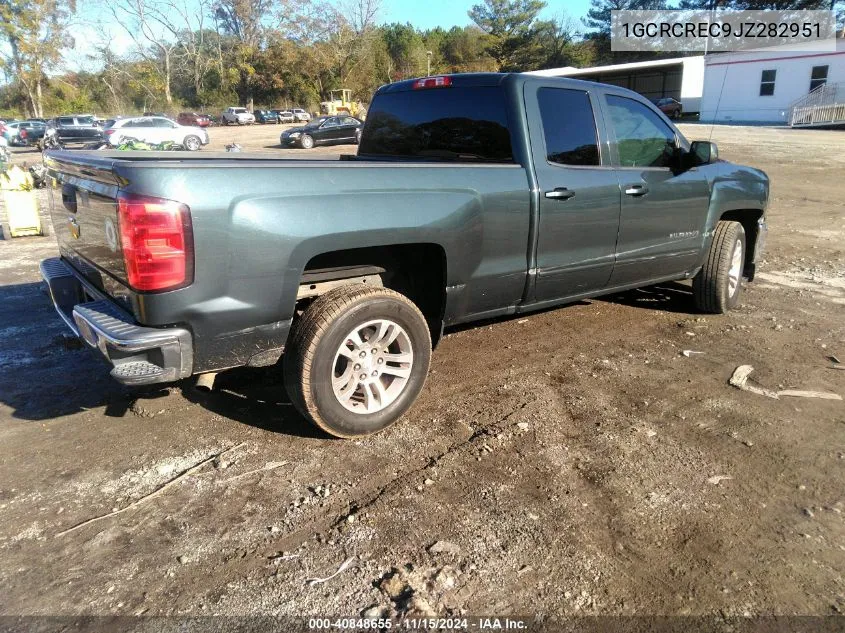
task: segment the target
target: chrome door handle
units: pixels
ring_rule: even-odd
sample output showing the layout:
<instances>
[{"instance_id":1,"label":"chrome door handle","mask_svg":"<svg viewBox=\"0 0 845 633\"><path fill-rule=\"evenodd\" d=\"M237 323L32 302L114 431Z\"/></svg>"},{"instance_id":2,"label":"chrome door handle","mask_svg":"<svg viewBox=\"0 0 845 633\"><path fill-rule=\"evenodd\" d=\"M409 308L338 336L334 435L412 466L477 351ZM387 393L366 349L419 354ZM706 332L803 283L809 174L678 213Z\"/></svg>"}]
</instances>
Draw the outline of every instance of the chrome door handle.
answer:
<instances>
[{"instance_id":1,"label":"chrome door handle","mask_svg":"<svg viewBox=\"0 0 845 633\"><path fill-rule=\"evenodd\" d=\"M648 193L648 186L641 184L631 184L626 186L624 191L626 195L634 196L635 197L642 196Z\"/></svg>"},{"instance_id":2,"label":"chrome door handle","mask_svg":"<svg viewBox=\"0 0 845 633\"><path fill-rule=\"evenodd\" d=\"M558 187L553 190L545 192L544 196L548 199L554 199L564 201L569 199L575 196L575 192L568 189L564 187Z\"/></svg>"}]
</instances>

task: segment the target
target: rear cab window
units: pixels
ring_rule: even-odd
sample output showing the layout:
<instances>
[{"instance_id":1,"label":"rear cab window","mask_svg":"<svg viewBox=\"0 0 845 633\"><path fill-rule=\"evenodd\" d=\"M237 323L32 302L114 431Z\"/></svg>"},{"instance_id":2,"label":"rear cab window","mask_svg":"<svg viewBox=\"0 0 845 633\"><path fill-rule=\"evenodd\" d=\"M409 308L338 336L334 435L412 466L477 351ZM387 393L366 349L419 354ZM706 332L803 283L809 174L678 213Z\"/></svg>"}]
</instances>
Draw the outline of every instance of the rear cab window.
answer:
<instances>
[{"instance_id":1,"label":"rear cab window","mask_svg":"<svg viewBox=\"0 0 845 633\"><path fill-rule=\"evenodd\" d=\"M504 92L502 86L451 86L447 87L389 92L378 94L369 108L358 156L376 158L380 157L469 162L514 163Z\"/></svg>"},{"instance_id":2,"label":"rear cab window","mask_svg":"<svg viewBox=\"0 0 845 633\"><path fill-rule=\"evenodd\" d=\"M546 149L546 159L550 163L568 166L596 166L601 165L595 118L588 93L582 90L540 87L537 94Z\"/></svg>"}]
</instances>

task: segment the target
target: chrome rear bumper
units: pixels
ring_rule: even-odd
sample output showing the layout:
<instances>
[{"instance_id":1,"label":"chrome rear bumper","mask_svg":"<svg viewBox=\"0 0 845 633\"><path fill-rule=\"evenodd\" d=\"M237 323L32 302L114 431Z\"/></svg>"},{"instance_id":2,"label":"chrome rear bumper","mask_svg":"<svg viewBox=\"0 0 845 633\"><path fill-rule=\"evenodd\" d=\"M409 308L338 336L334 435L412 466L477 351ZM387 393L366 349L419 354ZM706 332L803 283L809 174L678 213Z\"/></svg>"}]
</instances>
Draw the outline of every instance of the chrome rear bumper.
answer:
<instances>
[{"instance_id":1,"label":"chrome rear bumper","mask_svg":"<svg viewBox=\"0 0 845 633\"><path fill-rule=\"evenodd\" d=\"M99 351L113 367L110 375L123 384L134 385L170 382L192 375L193 348L190 331L182 328L152 328L138 325L131 316L89 284L73 268L60 258L42 260L40 267L42 276L49 289L52 301L59 315L73 332Z\"/></svg>"}]
</instances>

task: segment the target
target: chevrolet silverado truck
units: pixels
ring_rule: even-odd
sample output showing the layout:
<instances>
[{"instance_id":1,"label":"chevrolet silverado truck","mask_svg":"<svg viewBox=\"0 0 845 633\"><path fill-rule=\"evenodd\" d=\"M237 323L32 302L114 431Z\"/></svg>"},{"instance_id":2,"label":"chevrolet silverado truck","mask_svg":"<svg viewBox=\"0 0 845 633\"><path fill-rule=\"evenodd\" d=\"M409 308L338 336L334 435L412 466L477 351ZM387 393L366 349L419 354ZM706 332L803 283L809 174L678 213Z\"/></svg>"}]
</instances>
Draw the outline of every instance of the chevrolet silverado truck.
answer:
<instances>
[{"instance_id":1,"label":"chevrolet silverado truck","mask_svg":"<svg viewBox=\"0 0 845 633\"><path fill-rule=\"evenodd\" d=\"M382 430L406 412L423 389L434 345L446 326L527 312L661 282L691 279L694 305L703 312L722 313L737 305L744 279L751 280L765 240L769 181L762 171L721 160L710 142L688 142L659 109L640 95L609 85L520 74L464 74L398 82L378 89L372 101L357 154L335 161L282 159L260 154L188 154L49 151L53 220L61 256L41 262L42 273L61 318L111 364L113 378L130 385L172 381L239 366L267 366L282 362L285 389L300 412L330 434L347 438Z\"/></svg>"}]
</instances>

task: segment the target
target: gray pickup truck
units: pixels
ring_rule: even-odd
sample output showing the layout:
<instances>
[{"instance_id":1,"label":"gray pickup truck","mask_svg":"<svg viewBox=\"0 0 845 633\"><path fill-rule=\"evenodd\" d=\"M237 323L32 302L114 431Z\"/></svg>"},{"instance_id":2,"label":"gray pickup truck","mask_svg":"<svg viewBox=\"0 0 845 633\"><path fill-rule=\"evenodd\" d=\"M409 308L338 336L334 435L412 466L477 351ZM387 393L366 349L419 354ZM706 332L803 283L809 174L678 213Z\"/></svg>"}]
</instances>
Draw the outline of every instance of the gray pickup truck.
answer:
<instances>
[{"instance_id":1,"label":"gray pickup truck","mask_svg":"<svg viewBox=\"0 0 845 633\"><path fill-rule=\"evenodd\" d=\"M769 182L764 172L721 160L711 142L689 142L653 104L634 92L607 85L518 74L464 74L400 82L379 88L372 100L357 155L334 161L277 159L266 155L51 152L46 159L51 176L52 214L61 256L42 262L42 272L62 319L110 362L114 378L128 385L167 382L238 366L268 366L282 361L287 392L301 413L333 436L349 437L376 432L400 418L423 389L433 347L446 326L515 314L670 280L691 279L696 308L718 314L736 305L744 278L751 280L765 239Z\"/></svg>"}]
</instances>

